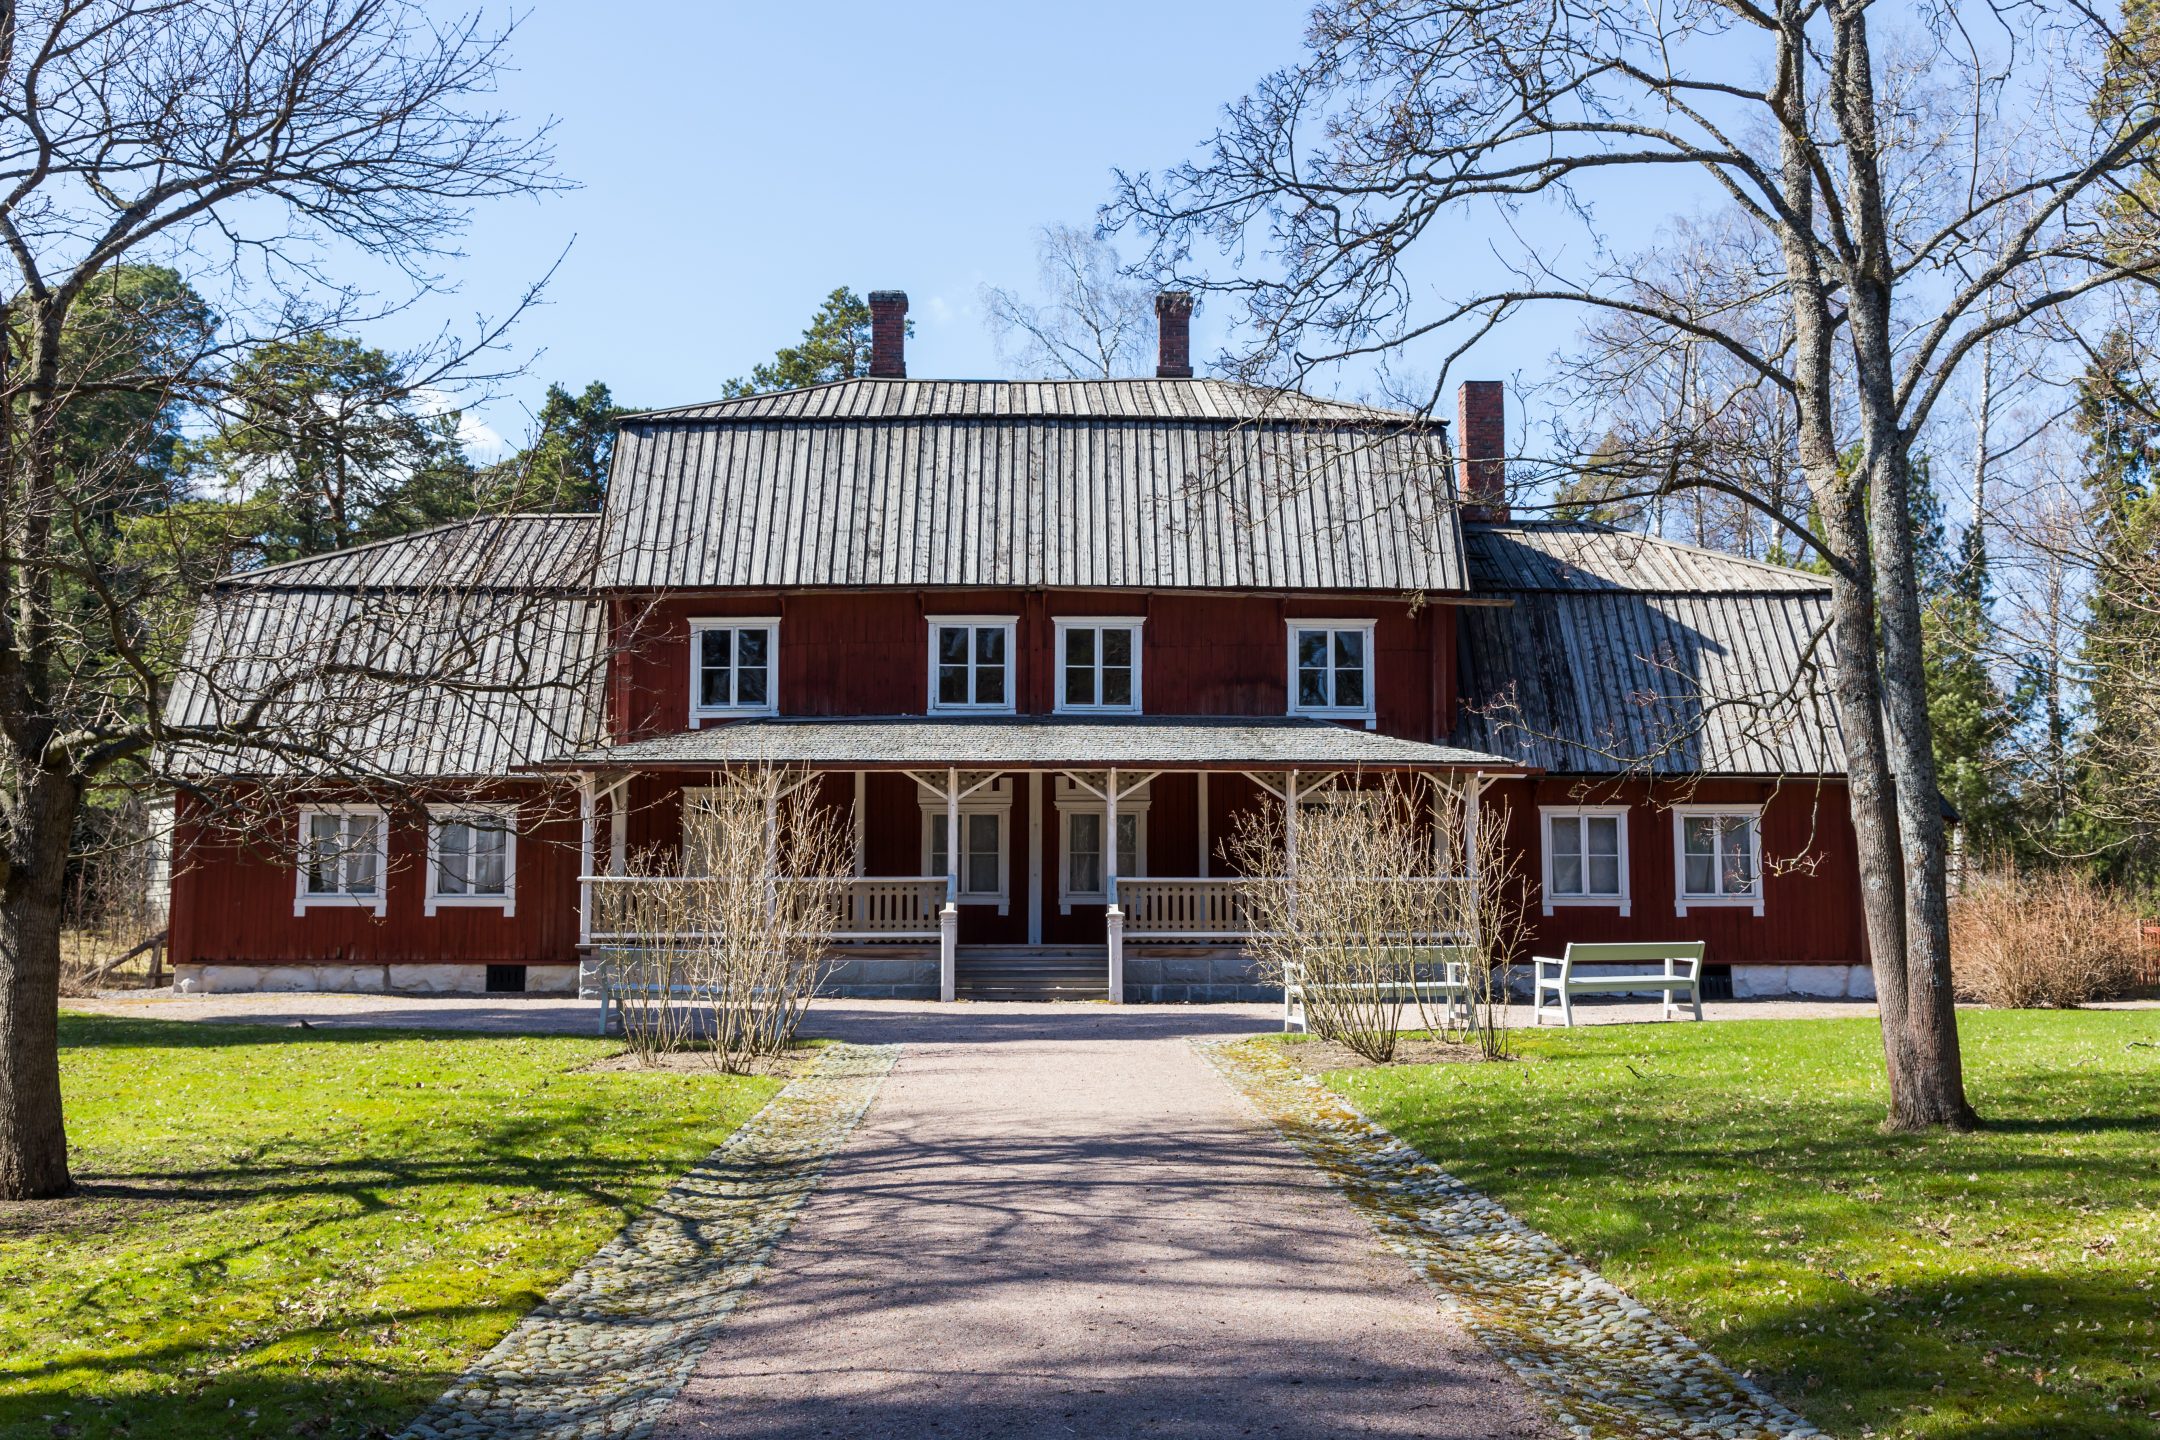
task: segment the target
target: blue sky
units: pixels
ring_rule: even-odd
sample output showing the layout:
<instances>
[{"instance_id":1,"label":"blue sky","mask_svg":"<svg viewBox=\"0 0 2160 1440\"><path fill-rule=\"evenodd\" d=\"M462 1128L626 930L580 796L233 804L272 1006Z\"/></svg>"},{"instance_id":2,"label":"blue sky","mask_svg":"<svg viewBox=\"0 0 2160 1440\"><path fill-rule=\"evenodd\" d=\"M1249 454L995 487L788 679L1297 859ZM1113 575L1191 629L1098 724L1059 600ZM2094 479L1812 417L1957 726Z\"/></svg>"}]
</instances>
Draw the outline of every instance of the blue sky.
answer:
<instances>
[{"instance_id":1,"label":"blue sky","mask_svg":"<svg viewBox=\"0 0 2160 1440\"><path fill-rule=\"evenodd\" d=\"M1034 280L1034 232L1046 222L1087 223L1110 192L1112 167L1157 168L1183 157L1212 130L1218 111L1269 70L1298 58L1306 5L1295 0L1119 0L1087 6L668 3L634 0L600 9L546 0L522 21L501 103L534 121L553 114L560 167L581 189L535 201L496 202L479 210L452 276L460 288L376 336L397 344L433 325L501 311L569 245L545 306L519 325L513 345L539 355L530 373L479 412L491 428L515 440L548 381L605 380L624 402L655 406L703 399L793 338L831 287L906 289L918 330L909 350L911 375L971 378L1002 373L975 299L983 282L1028 288ZM1555 336L1521 328L1479 354L1480 372L1505 375L1550 351ZM1196 322L1196 357L1211 354L1219 341L1204 307Z\"/></svg>"}]
</instances>

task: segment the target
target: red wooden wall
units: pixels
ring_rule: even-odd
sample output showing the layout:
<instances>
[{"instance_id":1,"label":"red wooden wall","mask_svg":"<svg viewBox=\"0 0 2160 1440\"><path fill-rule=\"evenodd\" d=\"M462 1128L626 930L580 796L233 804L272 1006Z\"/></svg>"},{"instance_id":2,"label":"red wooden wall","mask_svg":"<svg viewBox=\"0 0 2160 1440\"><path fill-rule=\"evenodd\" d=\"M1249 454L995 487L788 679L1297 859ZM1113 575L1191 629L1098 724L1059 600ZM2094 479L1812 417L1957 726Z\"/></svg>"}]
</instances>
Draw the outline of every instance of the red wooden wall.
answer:
<instances>
[{"instance_id":1,"label":"red wooden wall","mask_svg":"<svg viewBox=\"0 0 2160 1440\"><path fill-rule=\"evenodd\" d=\"M507 783L488 797L521 805L515 859L516 914L480 907L443 907L433 916L425 915L425 822L418 814L391 817L385 914L357 908L319 907L294 915L298 837L297 806L251 837L241 837L224 825L206 825L199 803L182 795L176 807L170 953L175 964L575 963L579 832L574 797L536 785Z\"/></svg>"},{"instance_id":2,"label":"red wooden wall","mask_svg":"<svg viewBox=\"0 0 2160 1440\"><path fill-rule=\"evenodd\" d=\"M1534 904L1530 914L1535 953L1556 956L1567 942L1704 940L1710 964L1864 964L1869 959L1860 904L1856 852L1843 782L1706 780L1686 784L1544 778L1501 782L1484 792L1488 815L1505 805L1508 849L1529 882L1542 883L1540 805L1627 805L1630 914L1621 918L1616 907L1560 906L1548 917ZM1684 918L1675 914L1673 805L1723 802L1762 803L1764 913L1758 917L1750 909L1694 906Z\"/></svg>"},{"instance_id":3,"label":"red wooden wall","mask_svg":"<svg viewBox=\"0 0 2160 1440\"><path fill-rule=\"evenodd\" d=\"M1142 704L1146 714L1284 715L1287 707L1287 620L1295 618L1375 619L1375 702L1380 731L1418 740L1444 739L1453 713L1454 609L1380 597L1276 598L1088 591L978 591L912 593L804 591L616 601L618 659L610 699L619 734L633 738L688 728L691 618L780 616L777 708L782 715L914 715L926 709L930 615L1017 615L1015 693L1020 714L1048 714L1054 709L1054 618L1091 614L1143 617Z\"/></svg>"}]
</instances>

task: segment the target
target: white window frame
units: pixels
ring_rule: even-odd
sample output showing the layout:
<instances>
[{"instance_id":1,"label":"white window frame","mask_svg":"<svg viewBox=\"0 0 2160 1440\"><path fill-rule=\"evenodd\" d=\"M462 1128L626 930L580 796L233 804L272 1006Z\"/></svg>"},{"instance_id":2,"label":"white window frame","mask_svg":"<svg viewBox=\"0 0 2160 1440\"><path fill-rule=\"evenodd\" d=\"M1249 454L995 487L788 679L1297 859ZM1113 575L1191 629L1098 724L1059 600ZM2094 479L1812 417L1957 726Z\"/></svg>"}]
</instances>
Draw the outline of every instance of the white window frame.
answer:
<instances>
[{"instance_id":1,"label":"white window frame","mask_svg":"<svg viewBox=\"0 0 2160 1440\"><path fill-rule=\"evenodd\" d=\"M506 919L514 917L516 889L517 813L515 805L487 803L483 804L431 804L428 808L425 914L433 917L440 908L498 908ZM445 823L482 815L500 820L505 834L504 859L504 890L500 895L444 894L439 892L439 832Z\"/></svg>"},{"instance_id":2,"label":"white window frame","mask_svg":"<svg viewBox=\"0 0 2160 1440\"><path fill-rule=\"evenodd\" d=\"M965 864L956 857L951 873L958 877L962 887L953 899L957 905L996 906L1001 916L1010 912L1012 822L1013 792L1007 775L960 801L958 809L964 834L969 815L989 813L998 816L998 865L999 889L994 893L965 890L966 874ZM947 873L934 868L933 856L936 828L944 826L949 812L943 799L920 796L922 875Z\"/></svg>"},{"instance_id":3,"label":"white window frame","mask_svg":"<svg viewBox=\"0 0 2160 1440\"><path fill-rule=\"evenodd\" d=\"M1760 803L1735 803L1673 805L1673 838L1675 913L1680 918L1697 908L1745 908L1758 918L1764 914L1764 893L1766 889L1766 867L1762 848L1761 817L1764 806ZM1742 816L1749 820L1755 872L1753 895L1691 894L1686 887L1685 821L1689 818L1729 818Z\"/></svg>"},{"instance_id":4,"label":"white window frame","mask_svg":"<svg viewBox=\"0 0 2160 1440\"><path fill-rule=\"evenodd\" d=\"M296 848L294 916L298 917L315 908L365 909L379 917L386 913L388 882L388 845L389 817L384 807L372 805L310 805L299 809ZM372 817L376 820L374 860L376 881L374 893L370 895L341 892L330 894L311 893L308 887L308 847L312 818L323 815Z\"/></svg>"},{"instance_id":5,"label":"white window frame","mask_svg":"<svg viewBox=\"0 0 2160 1440\"><path fill-rule=\"evenodd\" d=\"M1098 904L1107 902L1106 890L1078 891L1070 889L1071 817L1082 813L1100 816L1105 808L1103 798L1076 785L1068 777L1059 776L1053 803L1059 817L1057 878L1060 913L1069 914L1073 904ZM1118 816L1135 815L1135 876L1143 878L1148 874L1147 814L1151 804L1151 786L1144 786L1131 797L1117 803ZM1120 871L1119 879L1133 878Z\"/></svg>"},{"instance_id":6,"label":"white window frame","mask_svg":"<svg viewBox=\"0 0 2160 1440\"><path fill-rule=\"evenodd\" d=\"M1619 916L1625 918L1631 915L1631 881L1629 855L1629 807L1624 805L1548 805L1539 807L1542 869L1542 911L1549 917L1557 907L1616 908ZM1591 819L1611 816L1617 820L1618 868L1618 895L1558 895L1554 888L1554 849L1551 830L1552 820L1560 818Z\"/></svg>"},{"instance_id":7,"label":"white window frame","mask_svg":"<svg viewBox=\"0 0 2160 1440\"><path fill-rule=\"evenodd\" d=\"M1089 714L1137 714L1143 712L1142 663L1145 621L1142 617L1071 616L1054 618L1055 712ZM1124 629L1132 632L1131 697L1130 704L1114 705L1100 703L1084 704L1068 702L1066 690L1068 636L1071 630L1097 630ZM1101 692L1101 648L1098 634L1095 668L1098 697Z\"/></svg>"},{"instance_id":8,"label":"white window frame","mask_svg":"<svg viewBox=\"0 0 2160 1440\"><path fill-rule=\"evenodd\" d=\"M1363 719L1370 729L1376 725L1377 658L1374 642L1377 621L1372 619L1340 619L1299 617L1286 619L1286 697L1288 714L1340 719ZM1298 704L1298 634L1299 630L1362 631L1365 681L1365 702L1359 706L1306 706ZM1333 688L1333 667L1329 666L1329 687Z\"/></svg>"},{"instance_id":9,"label":"white window frame","mask_svg":"<svg viewBox=\"0 0 2160 1440\"><path fill-rule=\"evenodd\" d=\"M926 713L1017 714L1019 681L1016 636L1017 617L1010 615L926 615ZM938 636L940 627L967 626L974 629L1001 628L1004 633L1006 700L1001 703L941 703L938 699ZM972 636L969 648L970 693L974 693L976 668Z\"/></svg>"},{"instance_id":10,"label":"white window frame","mask_svg":"<svg viewBox=\"0 0 2160 1440\"><path fill-rule=\"evenodd\" d=\"M689 621L688 692L690 729L699 728L704 720L778 714L779 634L781 622L778 617L762 616L745 617L708 616L694 618ZM736 630L761 629L767 633L767 703L756 706L739 705L709 706L701 705L703 634L718 629ZM734 671L731 660L731 683Z\"/></svg>"}]
</instances>

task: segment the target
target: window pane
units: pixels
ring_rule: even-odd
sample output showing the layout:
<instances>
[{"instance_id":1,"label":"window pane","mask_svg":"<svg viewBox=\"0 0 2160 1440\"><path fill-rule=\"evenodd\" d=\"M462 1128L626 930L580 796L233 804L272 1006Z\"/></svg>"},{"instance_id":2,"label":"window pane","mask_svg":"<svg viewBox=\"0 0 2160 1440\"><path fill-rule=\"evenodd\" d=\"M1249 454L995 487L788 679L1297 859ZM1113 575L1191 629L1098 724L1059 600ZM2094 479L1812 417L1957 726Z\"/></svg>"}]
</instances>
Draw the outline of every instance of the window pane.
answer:
<instances>
[{"instance_id":1,"label":"window pane","mask_svg":"<svg viewBox=\"0 0 2160 1440\"><path fill-rule=\"evenodd\" d=\"M1752 895L1755 883L1755 867L1752 824L1747 816L1734 816L1722 821L1723 835L1722 880L1725 893L1737 895Z\"/></svg>"},{"instance_id":2,"label":"window pane","mask_svg":"<svg viewBox=\"0 0 2160 1440\"><path fill-rule=\"evenodd\" d=\"M1091 667L1069 664L1066 670L1066 702L1073 705L1091 705L1095 703L1095 672Z\"/></svg>"},{"instance_id":3,"label":"window pane","mask_svg":"<svg viewBox=\"0 0 2160 1440\"><path fill-rule=\"evenodd\" d=\"M372 896L376 888L376 855L379 818L372 816L349 816L347 821L345 868L346 882L344 888L347 893Z\"/></svg>"},{"instance_id":4,"label":"window pane","mask_svg":"<svg viewBox=\"0 0 2160 1440\"><path fill-rule=\"evenodd\" d=\"M1095 661L1097 631L1089 629L1071 629L1066 632L1067 654L1067 664L1072 667L1087 666L1092 667Z\"/></svg>"},{"instance_id":5,"label":"window pane","mask_svg":"<svg viewBox=\"0 0 2160 1440\"><path fill-rule=\"evenodd\" d=\"M1127 667L1111 667L1106 665L1102 673L1102 694L1101 701L1104 705L1127 706L1132 705L1132 671Z\"/></svg>"},{"instance_id":6,"label":"window pane","mask_svg":"<svg viewBox=\"0 0 2160 1440\"><path fill-rule=\"evenodd\" d=\"M1550 819L1550 844L1555 855L1580 856L1583 850L1582 835L1582 820L1574 816L1555 816Z\"/></svg>"},{"instance_id":7,"label":"window pane","mask_svg":"<svg viewBox=\"0 0 2160 1440\"><path fill-rule=\"evenodd\" d=\"M1338 669L1335 673L1335 691L1334 704L1343 707L1362 706L1366 703L1363 669Z\"/></svg>"},{"instance_id":8,"label":"window pane","mask_svg":"<svg viewBox=\"0 0 2160 1440\"><path fill-rule=\"evenodd\" d=\"M1298 674L1298 705L1303 706L1325 706L1327 702L1324 676L1325 671L1301 668Z\"/></svg>"},{"instance_id":9,"label":"window pane","mask_svg":"<svg viewBox=\"0 0 2160 1440\"><path fill-rule=\"evenodd\" d=\"M1594 816L1587 819L1585 846L1587 853L1593 856L1617 856L1619 849L1618 839L1619 821L1616 816Z\"/></svg>"},{"instance_id":10,"label":"window pane","mask_svg":"<svg viewBox=\"0 0 2160 1440\"><path fill-rule=\"evenodd\" d=\"M1620 892L1619 865L1617 856L1592 854L1588 860L1588 894L1600 896L1618 896Z\"/></svg>"},{"instance_id":11,"label":"window pane","mask_svg":"<svg viewBox=\"0 0 2160 1440\"><path fill-rule=\"evenodd\" d=\"M1555 894L1565 896L1579 896L1583 894L1583 862L1579 853L1556 850L1552 858L1553 888Z\"/></svg>"},{"instance_id":12,"label":"window pane","mask_svg":"<svg viewBox=\"0 0 2160 1440\"><path fill-rule=\"evenodd\" d=\"M1102 819L1098 813L1074 812L1068 818L1068 890L1080 893L1100 893L1103 889L1100 840Z\"/></svg>"},{"instance_id":13,"label":"window pane","mask_svg":"<svg viewBox=\"0 0 2160 1440\"><path fill-rule=\"evenodd\" d=\"M1714 854L1715 821L1706 817L1688 817L1683 820L1683 847L1687 856L1709 858Z\"/></svg>"},{"instance_id":14,"label":"window pane","mask_svg":"<svg viewBox=\"0 0 2160 1440\"><path fill-rule=\"evenodd\" d=\"M1324 668L1327 663L1327 632L1316 630L1299 630L1297 634L1298 663L1300 668Z\"/></svg>"},{"instance_id":15,"label":"window pane","mask_svg":"<svg viewBox=\"0 0 2160 1440\"><path fill-rule=\"evenodd\" d=\"M938 638L938 658L941 664L965 664L968 657L968 630L964 627L939 627Z\"/></svg>"},{"instance_id":16,"label":"window pane","mask_svg":"<svg viewBox=\"0 0 2160 1440\"><path fill-rule=\"evenodd\" d=\"M439 825L436 842L437 858L436 891L442 895L463 895L469 893L467 879L471 872L469 853L471 849L472 832L463 821L447 821Z\"/></svg>"},{"instance_id":17,"label":"window pane","mask_svg":"<svg viewBox=\"0 0 2160 1440\"><path fill-rule=\"evenodd\" d=\"M957 665L940 665L938 673L938 702L942 704L968 704L968 670L965 664Z\"/></svg>"},{"instance_id":18,"label":"window pane","mask_svg":"<svg viewBox=\"0 0 2160 1440\"><path fill-rule=\"evenodd\" d=\"M769 632L761 628L745 628L736 632L736 656L739 667L765 667L768 656Z\"/></svg>"},{"instance_id":19,"label":"window pane","mask_svg":"<svg viewBox=\"0 0 2160 1440\"><path fill-rule=\"evenodd\" d=\"M737 689L736 704L747 707L769 704L768 671L763 667L742 669L737 676Z\"/></svg>"},{"instance_id":20,"label":"window pane","mask_svg":"<svg viewBox=\"0 0 2160 1440\"><path fill-rule=\"evenodd\" d=\"M985 705L1003 704L1005 700L1005 672L1002 665L992 666L985 665L977 667L976 676L976 691L973 703Z\"/></svg>"},{"instance_id":21,"label":"window pane","mask_svg":"<svg viewBox=\"0 0 2160 1440\"><path fill-rule=\"evenodd\" d=\"M1117 847L1118 873L1122 876L1133 876L1140 874L1137 850L1138 815L1122 812L1117 818Z\"/></svg>"},{"instance_id":22,"label":"window pane","mask_svg":"<svg viewBox=\"0 0 2160 1440\"><path fill-rule=\"evenodd\" d=\"M1133 632L1128 628L1111 628L1101 632L1102 661L1105 665L1126 666L1131 665Z\"/></svg>"},{"instance_id":23,"label":"window pane","mask_svg":"<svg viewBox=\"0 0 2160 1440\"><path fill-rule=\"evenodd\" d=\"M1686 855L1684 885L1686 893L1693 895L1711 895L1716 893L1714 888L1715 870L1714 860L1710 855L1690 852Z\"/></svg>"},{"instance_id":24,"label":"window pane","mask_svg":"<svg viewBox=\"0 0 2160 1440\"><path fill-rule=\"evenodd\" d=\"M929 874L942 876L950 873L947 856L946 835L946 816L940 815L933 818L930 825L930 845Z\"/></svg>"},{"instance_id":25,"label":"window pane","mask_svg":"<svg viewBox=\"0 0 2160 1440\"><path fill-rule=\"evenodd\" d=\"M968 868L965 889L977 894L995 894L1002 888L998 865L999 835L1002 818L995 814L972 814L964 817L968 844Z\"/></svg>"},{"instance_id":26,"label":"window pane","mask_svg":"<svg viewBox=\"0 0 2160 1440\"><path fill-rule=\"evenodd\" d=\"M975 649L977 662L982 665L1003 665L1005 657L1005 630L1000 626L986 626L975 629Z\"/></svg>"},{"instance_id":27,"label":"window pane","mask_svg":"<svg viewBox=\"0 0 2160 1440\"><path fill-rule=\"evenodd\" d=\"M1351 630L1333 631L1335 664L1339 668L1362 668L1364 662L1365 638L1363 631Z\"/></svg>"},{"instance_id":28,"label":"window pane","mask_svg":"<svg viewBox=\"0 0 2160 1440\"><path fill-rule=\"evenodd\" d=\"M491 821L471 831L474 860L471 879L473 894L502 895L507 891L507 867L508 831Z\"/></svg>"},{"instance_id":29,"label":"window pane","mask_svg":"<svg viewBox=\"0 0 2160 1440\"><path fill-rule=\"evenodd\" d=\"M331 894L337 892L338 862L340 847L340 817L329 815L309 816L309 832L305 849L308 891L312 894Z\"/></svg>"}]
</instances>

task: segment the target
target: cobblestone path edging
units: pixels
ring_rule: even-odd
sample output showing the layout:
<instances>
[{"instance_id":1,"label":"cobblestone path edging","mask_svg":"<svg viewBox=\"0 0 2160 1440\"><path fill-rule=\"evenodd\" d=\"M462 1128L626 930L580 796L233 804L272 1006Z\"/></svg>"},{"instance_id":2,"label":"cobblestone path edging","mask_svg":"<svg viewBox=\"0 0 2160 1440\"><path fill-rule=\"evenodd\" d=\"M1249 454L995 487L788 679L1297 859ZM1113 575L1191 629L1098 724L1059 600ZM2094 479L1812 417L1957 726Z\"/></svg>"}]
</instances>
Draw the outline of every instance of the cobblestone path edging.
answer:
<instances>
[{"instance_id":1,"label":"cobblestone path edging","mask_svg":"<svg viewBox=\"0 0 2160 1440\"><path fill-rule=\"evenodd\" d=\"M833 1045L692 1171L675 1183L469 1369L404 1433L405 1440L637 1440L648 1435L819 1182L828 1160L864 1113L899 1052L899 1046Z\"/></svg>"},{"instance_id":2,"label":"cobblestone path edging","mask_svg":"<svg viewBox=\"0 0 2160 1440\"><path fill-rule=\"evenodd\" d=\"M1729 1369L1702 1347L1497 1203L1472 1189L1358 1111L1350 1102L1271 1052L1266 1042L1195 1042L1196 1048L1365 1214L1388 1247L1403 1255L1441 1296L1450 1312L1551 1409L1565 1433L1588 1440L1682 1437L1740 1440L1819 1438L1820 1432Z\"/></svg>"}]
</instances>

